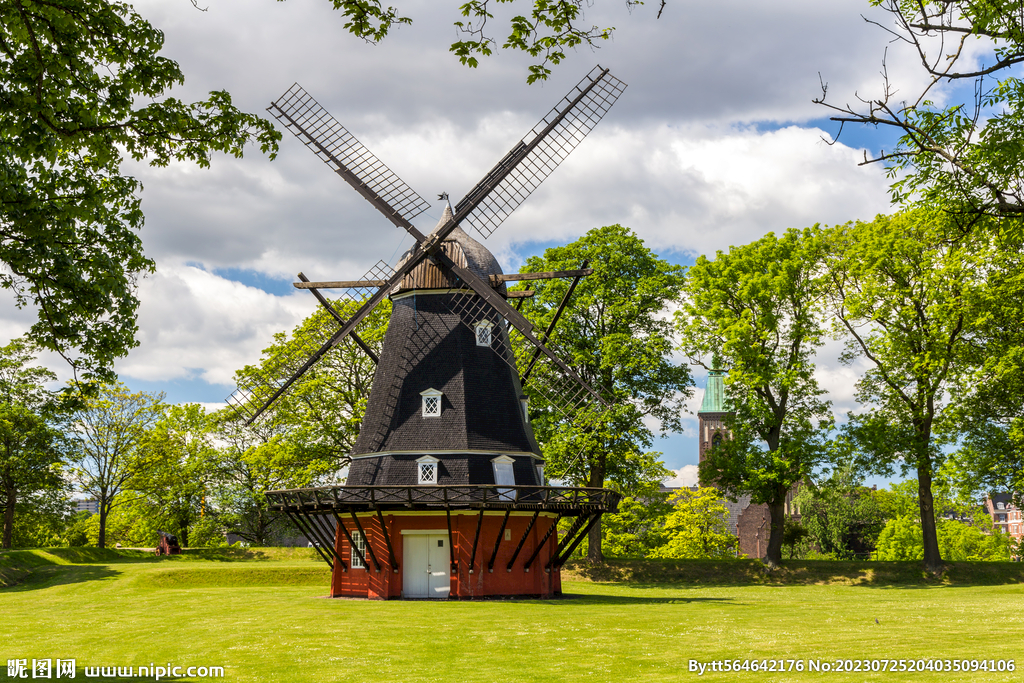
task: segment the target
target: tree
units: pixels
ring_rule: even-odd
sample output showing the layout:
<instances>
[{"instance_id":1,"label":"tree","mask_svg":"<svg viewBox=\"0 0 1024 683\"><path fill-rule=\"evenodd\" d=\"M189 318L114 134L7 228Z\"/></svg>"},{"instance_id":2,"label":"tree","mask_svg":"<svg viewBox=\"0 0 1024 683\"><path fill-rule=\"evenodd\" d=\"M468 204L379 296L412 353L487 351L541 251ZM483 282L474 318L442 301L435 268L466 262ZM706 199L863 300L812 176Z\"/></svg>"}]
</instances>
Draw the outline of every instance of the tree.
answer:
<instances>
[{"instance_id":1,"label":"tree","mask_svg":"<svg viewBox=\"0 0 1024 683\"><path fill-rule=\"evenodd\" d=\"M110 364L134 346L137 276L153 269L153 262L144 256L137 231L143 226L138 180L120 173L124 156L160 166L176 161L190 161L208 167L210 152L219 151L239 156L250 141L273 154L280 136L267 121L235 109L227 92L213 92L207 100L190 104L162 95L184 78L176 63L159 55L164 35L134 12L130 4L114 0L13 0L0 4L0 172L0 259L7 267L0 275L0 287L14 291L18 307L32 304L39 312L30 334L38 345L61 354L86 379L115 380Z\"/></svg>"},{"instance_id":2,"label":"tree","mask_svg":"<svg viewBox=\"0 0 1024 683\"><path fill-rule=\"evenodd\" d=\"M737 557L738 539L728 528L728 510L719 491L712 487L701 487L694 491L688 488L682 488L672 498L673 510L667 517L664 530L666 541L650 553L650 557L669 559L720 559Z\"/></svg>"},{"instance_id":3,"label":"tree","mask_svg":"<svg viewBox=\"0 0 1024 683\"><path fill-rule=\"evenodd\" d=\"M652 482L640 491L634 492L634 496L625 496L620 500L617 513L604 515L602 529L603 533L602 550L612 557L644 558L665 542L665 524L667 516L673 511L673 505L669 501L670 491L660 489L659 482Z\"/></svg>"},{"instance_id":4,"label":"tree","mask_svg":"<svg viewBox=\"0 0 1024 683\"><path fill-rule=\"evenodd\" d=\"M853 559L867 554L874 550L876 540L886 522L876 496L856 479L851 469L841 468L833 472L832 476L814 488L806 487L799 492L794 501L800 511L801 525L818 551L837 559Z\"/></svg>"},{"instance_id":5,"label":"tree","mask_svg":"<svg viewBox=\"0 0 1024 683\"><path fill-rule=\"evenodd\" d=\"M23 339L16 339L0 349L0 503L4 510L2 547L11 549L14 536L15 514L20 502L39 494L51 493L64 489L64 481L61 472L61 435L52 423L60 410L54 396L44 389L43 383L55 380L55 375L45 368L29 365L34 359L32 345Z\"/></svg>"},{"instance_id":6,"label":"tree","mask_svg":"<svg viewBox=\"0 0 1024 683\"><path fill-rule=\"evenodd\" d=\"M612 406L597 420L564 421L532 383L525 387L530 399L532 424L546 456L549 476L600 488L610 479L628 494L646 482L660 482L670 475L658 461L659 453L649 452L655 434L649 424L658 424L662 433L681 431L680 416L692 382L687 368L675 364L671 357L674 344L670 322L664 316L665 309L677 297L682 285L682 269L657 257L626 227L615 225L593 229L570 245L547 249L542 256L528 258L522 272L573 270L587 260L594 273L582 279L558 322L549 345ZM548 327L571 282L562 279L531 282L536 295L528 300L522 311L541 329ZM603 560L601 523L593 527L588 538L588 559L598 562Z\"/></svg>"},{"instance_id":7,"label":"tree","mask_svg":"<svg viewBox=\"0 0 1024 683\"><path fill-rule=\"evenodd\" d=\"M164 520L176 534L182 547L189 547L190 530L206 513L206 499L219 457L212 441L212 422L201 405L195 404L183 404L169 407L143 438L128 486L134 492L141 494L144 502L150 509L150 516Z\"/></svg>"},{"instance_id":8,"label":"tree","mask_svg":"<svg viewBox=\"0 0 1024 683\"><path fill-rule=\"evenodd\" d=\"M864 163L884 163L893 179L892 190L894 202L918 201L945 209L965 226L980 216L995 216L1011 220L1013 228L1020 235L1024 203L1024 180L1018 172L1024 161L1021 131L1024 124L1024 83L1017 78L1014 66L1024 61L1024 17L1016 0L994 0L983 2L971 0L871 0L872 5L882 7L893 21L890 27L869 19L914 51L928 77L924 88L909 95L890 82L883 62L882 93L874 98L857 97L857 105L832 105L826 101L827 85L817 101L836 112L833 121L893 128L902 136L894 150L865 159ZM972 101L967 102L942 84L957 85L962 82L974 82Z\"/></svg>"},{"instance_id":9,"label":"tree","mask_svg":"<svg viewBox=\"0 0 1024 683\"><path fill-rule=\"evenodd\" d=\"M861 452L860 466L883 474L916 471L925 564L931 571L938 571L942 563L936 530L932 482L945 457L941 444L956 437L956 415L950 404L950 394L966 383L972 370L972 342L981 319L988 244L980 233L956 240L949 240L950 221L939 211L916 210L891 217L879 216L872 222L843 225L831 231L828 263L831 309L848 344L844 359L864 358L871 367L857 383L857 398L867 409L851 416L845 429Z\"/></svg>"},{"instance_id":10,"label":"tree","mask_svg":"<svg viewBox=\"0 0 1024 683\"><path fill-rule=\"evenodd\" d=\"M957 520L943 519L938 522L938 538L942 555L951 561L1008 561L1010 557L1010 536L996 530L987 534L978 528ZM888 522L878 537L876 559L882 561L921 561L924 555L922 527L919 521L909 516L901 516Z\"/></svg>"},{"instance_id":11,"label":"tree","mask_svg":"<svg viewBox=\"0 0 1024 683\"><path fill-rule=\"evenodd\" d=\"M696 363L715 370L726 370L726 398L735 417L729 424L731 438L709 450L700 467L701 485L716 485L731 495L749 494L753 503L768 504L770 515L770 535L765 558L770 567L781 562L786 497L795 484L807 478L827 455L822 435L831 425L831 412L814 377L813 353L823 342L822 298L824 289L820 275L821 239L817 229L790 230L778 237L771 233L751 244L717 253L714 260L701 256L687 274L680 310L675 314L684 352Z\"/></svg>"},{"instance_id":12,"label":"tree","mask_svg":"<svg viewBox=\"0 0 1024 683\"><path fill-rule=\"evenodd\" d=\"M92 496L98 503L99 530L97 543L100 548L106 547L106 526L108 515L115 506L124 504L135 497L121 494L130 489L130 483L138 474L141 463L139 450L150 428L161 416L164 410L163 395L144 392L131 393L122 383L100 386L95 397L87 398L71 418L70 433L74 445L72 473L80 490Z\"/></svg>"}]
</instances>

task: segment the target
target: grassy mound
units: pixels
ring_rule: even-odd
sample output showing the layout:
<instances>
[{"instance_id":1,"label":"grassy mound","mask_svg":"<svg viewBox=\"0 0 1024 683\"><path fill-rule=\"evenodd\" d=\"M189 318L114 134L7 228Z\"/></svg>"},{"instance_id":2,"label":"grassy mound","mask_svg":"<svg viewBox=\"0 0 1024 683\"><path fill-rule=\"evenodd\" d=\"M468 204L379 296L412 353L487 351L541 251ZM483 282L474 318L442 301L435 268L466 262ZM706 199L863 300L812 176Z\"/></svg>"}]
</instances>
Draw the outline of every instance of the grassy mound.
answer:
<instances>
[{"instance_id":1,"label":"grassy mound","mask_svg":"<svg viewBox=\"0 0 1024 683\"><path fill-rule=\"evenodd\" d=\"M182 589L220 587L274 587L295 586L314 587L326 590L330 583L330 568L321 562L322 566L300 567L239 566L217 567L183 567L179 566L155 569L139 575L135 580L135 585L141 588L164 589Z\"/></svg>"},{"instance_id":2,"label":"grassy mound","mask_svg":"<svg viewBox=\"0 0 1024 683\"><path fill-rule=\"evenodd\" d=\"M592 565L584 560L571 560L563 569L563 579L570 580L629 583L643 585L664 584L711 585L734 586L773 585L920 586L989 585L1024 584L1024 563L1004 562L951 562L941 576L936 576L925 570L920 562L815 561L786 561L781 568L769 572L760 560L633 560L609 559L604 564Z\"/></svg>"}]
</instances>

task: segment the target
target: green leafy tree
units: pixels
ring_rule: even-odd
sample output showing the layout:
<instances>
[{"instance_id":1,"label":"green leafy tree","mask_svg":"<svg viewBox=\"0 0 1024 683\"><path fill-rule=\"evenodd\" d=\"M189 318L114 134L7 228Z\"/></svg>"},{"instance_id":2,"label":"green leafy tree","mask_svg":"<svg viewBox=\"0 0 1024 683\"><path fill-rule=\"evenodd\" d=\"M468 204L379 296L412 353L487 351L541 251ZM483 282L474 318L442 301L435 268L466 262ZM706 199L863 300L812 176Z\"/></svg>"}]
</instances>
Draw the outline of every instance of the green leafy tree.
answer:
<instances>
[{"instance_id":1,"label":"green leafy tree","mask_svg":"<svg viewBox=\"0 0 1024 683\"><path fill-rule=\"evenodd\" d=\"M637 558L646 557L665 542L665 522L667 517L673 510L673 506L669 499L672 493L667 490L661 490L658 484L652 483L632 496L624 496L620 502L617 513L603 515L603 533L602 550L611 557Z\"/></svg>"},{"instance_id":2,"label":"green leafy tree","mask_svg":"<svg viewBox=\"0 0 1024 683\"><path fill-rule=\"evenodd\" d=\"M572 244L547 249L542 256L528 258L522 272L574 270L587 260L594 273L581 280L554 330L549 345L612 406L597 420L583 419L576 423L567 423L533 382L527 385L533 427L547 459L547 471L550 477L600 489L610 479L627 495L671 475L659 461L660 453L650 451L655 434L650 424L658 425L662 433L681 431L680 416L692 383L688 368L675 364L671 358L674 344L671 324L663 314L682 288L682 269L659 258L630 230L617 224L593 229ZM530 283L536 294L526 302L522 311L542 330L549 325L571 282L557 279ZM601 523L592 527L588 541L588 559L596 562L603 561Z\"/></svg>"},{"instance_id":3,"label":"green leafy tree","mask_svg":"<svg viewBox=\"0 0 1024 683\"><path fill-rule=\"evenodd\" d=\"M34 358L32 345L23 339L16 339L0 349L0 500L4 513L2 546L10 549L14 540L15 515L20 503L33 501L37 503L49 493L62 492L66 485L61 472L62 448L61 434L53 424L59 410L57 399L42 386L56 379L51 371L31 364Z\"/></svg>"},{"instance_id":4,"label":"green leafy tree","mask_svg":"<svg viewBox=\"0 0 1024 683\"><path fill-rule=\"evenodd\" d=\"M702 487L695 490L683 487L670 500L674 508L666 520L664 530L666 540L664 544L652 550L649 556L654 558L675 559L719 559L737 557L738 539L728 528L728 509L719 491L712 487Z\"/></svg>"},{"instance_id":5,"label":"green leafy tree","mask_svg":"<svg viewBox=\"0 0 1024 683\"><path fill-rule=\"evenodd\" d=\"M770 512L770 533L765 560L771 567L781 562L786 497L795 484L807 478L827 457L823 434L831 425L831 412L814 377L813 354L823 341L822 299L825 286L820 276L821 242L818 230L790 230L778 237L771 233L751 244L718 252L713 260L701 256L687 274L681 307L676 315L682 350L695 362L707 367L708 359L713 358L727 370L725 384L727 401L735 418L728 424L732 435L718 447L709 449L700 467L701 485L716 485L732 495L749 494L753 503L767 504Z\"/></svg>"},{"instance_id":6,"label":"green leafy tree","mask_svg":"<svg viewBox=\"0 0 1024 683\"><path fill-rule=\"evenodd\" d=\"M957 520L942 519L937 524L938 539L943 557L953 561L1008 561L1010 557L1010 539L1007 535L997 531L987 534L976 527ZM909 516L901 516L888 522L878 537L876 559L883 561L919 561L923 559L924 551L922 527L919 521Z\"/></svg>"},{"instance_id":7,"label":"green leafy tree","mask_svg":"<svg viewBox=\"0 0 1024 683\"><path fill-rule=\"evenodd\" d=\"M202 406L195 404L169 406L143 438L139 448L133 476L126 486L143 497L136 506L146 506L149 517L160 519L177 537L182 547L189 547L190 531L205 515L206 497L218 464L218 453L213 444L213 423Z\"/></svg>"},{"instance_id":8,"label":"green leafy tree","mask_svg":"<svg viewBox=\"0 0 1024 683\"><path fill-rule=\"evenodd\" d=\"M883 163L893 178L892 193L896 202L917 200L933 206L940 206L965 227L981 216L997 216L1010 219L1013 229L1020 233L1020 218L1024 213L1024 181L1018 171L1024 162L1021 131L1024 126L1024 83L1018 78L1014 67L1024 61L1024 17L1016 0L921 0L870 0L870 4L883 9L892 21L884 24L871 20L914 51L927 79L921 89L910 92L889 81L884 64L882 90L876 98L857 97L858 105L833 105L826 101L827 86L818 101L834 111L833 121L893 129L902 136L895 148L864 161ZM974 83L967 102L952 87Z\"/></svg>"},{"instance_id":9,"label":"green leafy tree","mask_svg":"<svg viewBox=\"0 0 1024 683\"><path fill-rule=\"evenodd\" d=\"M154 266L143 252L138 232L144 222L139 200L140 182L120 171L125 156L160 166L175 161L191 161L207 167L211 151L241 155L246 143L255 142L266 152L274 152L280 136L267 121L235 109L227 92L214 92L204 101L188 104L163 94L184 79L176 63L159 54L165 37L126 3L114 0L13 0L0 4L0 170L0 260L7 266L0 275L0 285L14 293L18 306L33 305L39 316L30 333L37 344L60 354L87 379L115 380L111 363L135 345L138 276Z\"/></svg>"},{"instance_id":10,"label":"green leafy tree","mask_svg":"<svg viewBox=\"0 0 1024 683\"><path fill-rule=\"evenodd\" d=\"M350 453L357 438L372 384L376 366L366 353L350 340L346 340L323 357L270 406L260 418L260 433L268 440L274 435L286 440L297 457L307 460L318 472L337 471L348 465ZM291 377L337 328L334 318L321 307L289 333L275 333L273 345L264 350L259 364L245 367L235 373L237 386L253 388L247 399L251 407L259 407L281 383ZM390 302L385 301L363 320L357 330L361 339L379 357L391 310ZM343 299L330 303L347 320L363 302Z\"/></svg>"},{"instance_id":11,"label":"green leafy tree","mask_svg":"<svg viewBox=\"0 0 1024 683\"><path fill-rule=\"evenodd\" d=\"M140 450L149 430L164 412L163 395L144 392L131 392L122 383L98 386L95 397L85 398L83 405L73 414L69 427L74 446L71 471L79 489L99 502L97 544L101 548L106 547L106 523L112 509L133 500L134 495L127 495L131 482L139 473L141 465Z\"/></svg>"},{"instance_id":12,"label":"green leafy tree","mask_svg":"<svg viewBox=\"0 0 1024 683\"><path fill-rule=\"evenodd\" d=\"M814 488L803 487L794 500L800 511L801 525L806 531L808 539L818 551L836 559L851 559L869 554L874 550L876 540L886 523L883 510L874 492L862 485L849 469L836 469L829 478Z\"/></svg>"},{"instance_id":13,"label":"green leafy tree","mask_svg":"<svg viewBox=\"0 0 1024 683\"><path fill-rule=\"evenodd\" d=\"M932 483L945 457L942 442L955 438L957 419L949 397L968 382L973 368L973 342L984 314L986 255L990 251L983 235L976 233L964 239L949 240L950 223L942 212L919 210L890 217L880 216L873 221L836 227L831 233L828 264L831 307L841 334L848 340L843 360L865 359L870 367L857 384L857 398L867 409L851 416L845 430L857 445L861 467L883 474L915 472L918 482L919 515L924 533L924 564L934 572L942 563L936 531Z\"/></svg>"}]
</instances>

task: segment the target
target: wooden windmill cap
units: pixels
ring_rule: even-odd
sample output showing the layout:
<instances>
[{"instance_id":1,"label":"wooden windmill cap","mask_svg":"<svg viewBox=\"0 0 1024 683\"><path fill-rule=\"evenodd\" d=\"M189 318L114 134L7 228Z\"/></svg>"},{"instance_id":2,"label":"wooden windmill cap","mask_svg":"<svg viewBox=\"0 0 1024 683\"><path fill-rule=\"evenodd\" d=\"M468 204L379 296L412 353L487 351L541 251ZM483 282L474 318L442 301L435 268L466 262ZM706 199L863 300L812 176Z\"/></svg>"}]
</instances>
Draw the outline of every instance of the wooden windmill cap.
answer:
<instances>
[{"instance_id":1,"label":"wooden windmill cap","mask_svg":"<svg viewBox=\"0 0 1024 683\"><path fill-rule=\"evenodd\" d=\"M485 281L489 281L490 276L503 274L501 267L495 258L485 246L471 237L459 227L455 227L443 241L440 248L450 258L456 263L468 269ZM392 292L392 296L406 291L425 289L431 290L459 288L468 288L452 275L447 274L428 260L424 260L412 270ZM450 205L446 205L443 213L435 229L439 228L453 217ZM399 268L412 257L413 250L409 249L402 257L398 265ZM504 295L506 286L502 284L499 289Z\"/></svg>"}]
</instances>

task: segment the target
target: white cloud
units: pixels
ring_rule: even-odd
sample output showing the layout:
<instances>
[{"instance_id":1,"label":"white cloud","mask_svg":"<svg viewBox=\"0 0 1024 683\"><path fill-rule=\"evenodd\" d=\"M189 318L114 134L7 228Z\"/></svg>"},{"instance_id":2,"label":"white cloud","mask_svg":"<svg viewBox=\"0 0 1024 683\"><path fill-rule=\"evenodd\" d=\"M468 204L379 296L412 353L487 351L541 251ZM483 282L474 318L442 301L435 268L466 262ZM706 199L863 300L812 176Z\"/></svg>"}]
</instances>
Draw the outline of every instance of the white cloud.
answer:
<instances>
[{"instance_id":1,"label":"white cloud","mask_svg":"<svg viewBox=\"0 0 1024 683\"><path fill-rule=\"evenodd\" d=\"M233 372L245 364L257 361L261 350L269 345L275 332L290 329L313 310L316 301L302 296L276 297L258 289L227 280L194 267L160 264L157 274L144 280L140 288L139 346L116 366L120 375L145 380L167 380L198 377L212 384L231 384Z\"/></svg>"},{"instance_id":2,"label":"white cloud","mask_svg":"<svg viewBox=\"0 0 1024 683\"><path fill-rule=\"evenodd\" d=\"M687 464L678 469L673 470L676 475L662 483L668 487L691 487L698 484L698 466L693 464Z\"/></svg>"}]
</instances>

